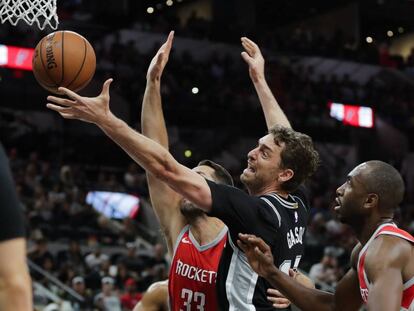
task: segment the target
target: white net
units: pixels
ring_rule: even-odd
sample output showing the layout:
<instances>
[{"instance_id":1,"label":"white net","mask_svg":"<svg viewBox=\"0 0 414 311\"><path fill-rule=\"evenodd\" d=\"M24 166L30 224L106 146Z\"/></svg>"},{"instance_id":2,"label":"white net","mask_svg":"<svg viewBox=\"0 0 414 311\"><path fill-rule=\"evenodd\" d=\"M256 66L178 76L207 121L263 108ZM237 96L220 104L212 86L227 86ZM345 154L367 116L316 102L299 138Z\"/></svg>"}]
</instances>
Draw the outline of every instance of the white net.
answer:
<instances>
[{"instance_id":1,"label":"white net","mask_svg":"<svg viewBox=\"0 0 414 311\"><path fill-rule=\"evenodd\" d=\"M59 24L57 13L56 0L0 0L0 19L2 23L9 22L14 26L21 20L25 21L27 24L32 25L36 23L41 30L42 30L48 26L55 30Z\"/></svg>"}]
</instances>

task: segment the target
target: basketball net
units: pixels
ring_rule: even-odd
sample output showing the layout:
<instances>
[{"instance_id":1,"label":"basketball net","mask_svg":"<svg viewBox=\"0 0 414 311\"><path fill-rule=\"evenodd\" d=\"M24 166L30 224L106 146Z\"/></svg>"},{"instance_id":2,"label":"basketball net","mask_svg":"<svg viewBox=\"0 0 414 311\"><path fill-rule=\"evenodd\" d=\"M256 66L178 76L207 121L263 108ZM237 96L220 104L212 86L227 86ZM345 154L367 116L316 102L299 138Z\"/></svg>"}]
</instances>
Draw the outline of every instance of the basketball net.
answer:
<instances>
[{"instance_id":1,"label":"basketball net","mask_svg":"<svg viewBox=\"0 0 414 311\"><path fill-rule=\"evenodd\" d=\"M0 0L0 19L1 23L10 22L15 27L20 20L24 20L27 24L32 25L36 23L38 27L42 30L48 26L55 30L59 23L56 9L56 0Z\"/></svg>"}]
</instances>

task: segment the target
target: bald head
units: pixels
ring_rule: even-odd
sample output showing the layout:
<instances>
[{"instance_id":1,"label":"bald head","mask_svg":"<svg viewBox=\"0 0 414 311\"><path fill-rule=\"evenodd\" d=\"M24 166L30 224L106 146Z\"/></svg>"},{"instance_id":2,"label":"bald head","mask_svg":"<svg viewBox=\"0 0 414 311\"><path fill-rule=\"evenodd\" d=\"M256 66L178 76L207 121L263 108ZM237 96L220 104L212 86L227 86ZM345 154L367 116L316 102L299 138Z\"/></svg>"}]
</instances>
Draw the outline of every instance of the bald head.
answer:
<instances>
[{"instance_id":1,"label":"bald head","mask_svg":"<svg viewBox=\"0 0 414 311\"><path fill-rule=\"evenodd\" d=\"M399 172L392 166L384 162L376 160L363 163L359 166L362 174L365 187L367 192L377 194L379 198L379 202L378 204L381 211L393 211L396 209L403 199L405 189L404 182Z\"/></svg>"}]
</instances>

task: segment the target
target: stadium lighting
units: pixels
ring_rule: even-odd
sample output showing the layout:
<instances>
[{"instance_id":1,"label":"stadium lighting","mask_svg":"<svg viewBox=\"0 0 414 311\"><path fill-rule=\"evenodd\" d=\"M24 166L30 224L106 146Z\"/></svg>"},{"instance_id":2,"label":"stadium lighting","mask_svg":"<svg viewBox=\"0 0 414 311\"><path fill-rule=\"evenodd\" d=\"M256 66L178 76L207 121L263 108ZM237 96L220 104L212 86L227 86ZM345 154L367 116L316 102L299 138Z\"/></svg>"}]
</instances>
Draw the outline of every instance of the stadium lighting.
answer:
<instances>
[{"instance_id":1,"label":"stadium lighting","mask_svg":"<svg viewBox=\"0 0 414 311\"><path fill-rule=\"evenodd\" d=\"M389 30L387 32L387 36L389 37L393 37L394 34L393 31Z\"/></svg>"},{"instance_id":2,"label":"stadium lighting","mask_svg":"<svg viewBox=\"0 0 414 311\"><path fill-rule=\"evenodd\" d=\"M199 92L199 91L198 87L193 87L192 90L193 95L194 94L198 94Z\"/></svg>"},{"instance_id":3,"label":"stadium lighting","mask_svg":"<svg viewBox=\"0 0 414 311\"><path fill-rule=\"evenodd\" d=\"M366 42L370 44L373 42L373 38L369 36L367 37L366 38Z\"/></svg>"},{"instance_id":4,"label":"stadium lighting","mask_svg":"<svg viewBox=\"0 0 414 311\"><path fill-rule=\"evenodd\" d=\"M154 13L154 8L152 7L148 7L147 9L147 13L150 14Z\"/></svg>"},{"instance_id":5,"label":"stadium lighting","mask_svg":"<svg viewBox=\"0 0 414 311\"><path fill-rule=\"evenodd\" d=\"M403 27L400 27L399 26L398 31L401 35L404 31L404 28Z\"/></svg>"},{"instance_id":6,"label":"stadium lighting","mask_svg":"<svg viewBox=\"0 0 414 311\"><path fill-rule=\"evenodd\" d=\"M167 6L172 6L173 5L173 1L171 0L167 0L166 3Z\"/></svg>"},{"instance_id":7,"label":"stadium lighting","mask_svg":"<svg viewBox=\"0 0 414 311\"><path fill-rule=\"evenodd\" d=\"M186 151L185 149L184 155L186 158L190 158L192 155L192 151L187 149Z\"/></svg>"}]
</instances>

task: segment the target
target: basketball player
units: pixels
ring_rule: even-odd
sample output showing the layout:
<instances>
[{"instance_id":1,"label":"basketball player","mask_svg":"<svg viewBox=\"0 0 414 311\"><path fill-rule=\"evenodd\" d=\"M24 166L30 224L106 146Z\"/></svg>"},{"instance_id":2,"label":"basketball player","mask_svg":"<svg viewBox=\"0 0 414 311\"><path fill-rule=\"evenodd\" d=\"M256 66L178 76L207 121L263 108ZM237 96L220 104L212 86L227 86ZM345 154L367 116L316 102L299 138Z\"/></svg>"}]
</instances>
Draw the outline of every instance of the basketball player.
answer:
<instances>
[{"instance_id":1,"label":"basketball player","mask_svg":"<svg viewBox=\"0 0 414 311\"><path fill-rule=\"evenodd\" d=\"M165 281L161 281L153 283L147 290L140 301L132 311L169 311L168 302L168 280L163 280Z\"/></svg>"},{"instance_id":2,"label":"basketball player","mask_svg":"<svg viewBox=\"0 0 414 311\"><path fill-rule=\"evenodd\" d=\"M0 143L0 310L11 311L18 310L27 311L32 310L32 305L31 282L26 262L26 245L22 211L19 205L7 159L2 145Z\"/></svg>"},{"instance_id":3,"label":"basketball player","mask_svg":"<svg viewBox=\"0 0 414 311\"><path fill-rule=\"evenodd\" d=\"M148 182L152 203L164 232L170 252L173 256L169 279L170 297L170 305L172 310L178 310L188 303L183 299L191 293L204 293L206 304L202 307L207 310L217 310L215 287L215 275L217 271L219 260L227 238L227 229L222 221L213 217L209 217L202 211L183 199L181 195L171 189L163 182L148 173ZM151 62L147 74L147 84L142 107L141 121L143 134L159 143L168 150L168 138L161 103L160 82L162 74L169 57L174 33L170 32L167 40L161 47ZM207 178L220 183L232 184L231 176L222 168L210 161L203 161L194 169L202 174L203 170ZM212 283L193 280L188 280L188 276L181 275L185 268L185 265L213 273ZM283 297L277 291L272 290L269 297L275 307L280 308L289 305L289 301ZM209 176L210 169L214 169L213 174Z\"/></svg>"},{"instance_id":4,"label":"basketball player","mask_svg":"<svg viewBox=\"0 0 414 311\"><path fill-rule=\"evenodd\" d=\"M193 306L199 306L205 310L217 310L217 299L215 289L216 275L220 258L227 239L227 228L219 219L207 216L203 211L195 207L191 202L184 200L182 196L173 190L165 183L151 174L147 173L148 183L152 205L160 222L172 259L168 283L169 291L170 310L178 310ZM147 83L143 101L141 119L142 133L168 149L168 137L161 104L160 82L163 71L168 60L173 40L174 33L170 32L167 41L162 45L150 64L147 74ZM203 161L193 170L206 178L222 184L233 185L232 177L225 169L211 161Z\"/></svg>"},{"instance_id":5,"label":"basketball player","mask_svg":"<svg viewBox=\"0 0 414 311\"><path fill-rule=\"evenodd\" d=\"M262 239L249 235L240 235L239 245L245 252L250 264L256 272L282 291L290 300L302 310L306 311L341 310L351 311L360 309L361 305L365 304L370 311L381 311L414 310L414 239L411 235L397 227L393 221L394 213L398 205L402 201L404 192L404 184L402 178L396 169L382 161L368 161L354 168L349 174L346 182L338 188L335 209L341 221L352 226L359 241L351 254L351 268L338 284L334 294L316 290L306 289L283 274L273 265L274 261L271 250Z\"/></svg>"},{"instance_id":6,"label":"basketball player","mask_svg":"<svg viewBox=\"0 0 414 311\"><path fill-rule=\"evenodd\" d=\"M112 79L108 79L104 84L101 94L94 98L83 97L65 88L59 88L69 99L49 95L47 107L60 113L63 118L77 119L96 124L150 174L164 182L188 201L193 203L209 215L221 219L229 229L228 242L221 258L217 280L218 305L220 309L259 310L273 310L272 304L267 300L266 293L269 285L263 278L259 278L247 263L245 255L236 245L238 233L245 232L258 235L271 245L273 253L277 255L275 263L287 274L290 267L297 268L304 250L303 237L307 221L308 209L306 197L300 186L315 171L320 159L309 136L292 130L289 122L275 100L272 103L275 114L265 114L267 124L279 124L269 129L269 133L260 139L256 148L249 152L247 167L240 177L248 190L249 194L230 186L216 183L207 179L201 174L178 163L162 145L136 132L124 122L113 115L109 108L109 89ZM244 40L243 45L249 55L243 56L245 60L255 64L264 65L260 52L256 45L249 40ZM204 295L185 292L184 299L187 303L203 304ZM271 96L263 74L259 74L254 81L256 88ZM210 279L210 275L204 272L202 280ZM191 267L186 267L187 274Z\"/></svg>"}]
</instances>

